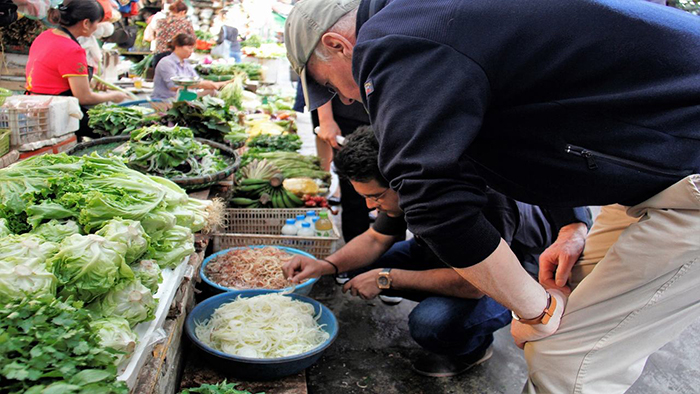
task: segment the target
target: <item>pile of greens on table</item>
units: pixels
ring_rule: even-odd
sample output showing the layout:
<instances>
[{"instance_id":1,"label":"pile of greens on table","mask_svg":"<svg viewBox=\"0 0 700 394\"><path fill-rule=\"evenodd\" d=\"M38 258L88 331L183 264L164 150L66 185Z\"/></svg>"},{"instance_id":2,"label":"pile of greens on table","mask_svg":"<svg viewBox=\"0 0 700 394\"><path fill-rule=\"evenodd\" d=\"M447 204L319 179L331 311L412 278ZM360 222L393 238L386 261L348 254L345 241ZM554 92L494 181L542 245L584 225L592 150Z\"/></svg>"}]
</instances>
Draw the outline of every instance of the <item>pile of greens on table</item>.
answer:
<instances>
[{"instance_id":1,"label":"pile of greens on table","mask_svg":"<svg viewBox=\"0 0 700 394\"><path fill-rule=\"evenodd\" d=\"M169 178L180 177L194 177L217 173L227 168L228 164L218 150L195 140L192 131L188 128L176 126L171 128L163 126L152 126L133 131L128 145L128 149L123 156L130 167L144 172Z\"/></svg>"},{"instance_id":2,"label":"pile of greens on table","mask_svg":"<svg viewBox=\"0 0 700 394\"><path fill-rule=\"evenodd\" d=\"M153 113L153 110L137 106L127 107L123 107L115 105L100 104L90 108L87 112L89 118L88 125L97 133L108 136L127 134L134 130L148 125L157 123L160 119L158 115Z\"/></svg>"},{"instance_id":3,"label":"pile of greens on table","mask_svg":"<svg viewBox=\"0 0 700 394\"><path fill-rule=\"evenodd\" d=\"M260 80L262 67L256 63L237 63L233 64L221 63L208 65L199 65L195 67L196 71L205 79L212 79L208 76L226 77L228 79L221 79L223 80L232 79L237 74L242 72L246 74L249 80Z\"/></svg>"},{"instance_id":4,"label":"pile of greens on table","mask_svg":"<svg viewBox=\"0 0 700 394\"><path fill-rule=\"evenodd\" d=\"M127 167L117 160L93 156L77 157L60 154L36 156L0 170L0 392L55 393L127 393L126 386L115 382L116 365L130 355L138 338L131 329L139 323L153 319L157 304L155 295L162 280L161 270L176 267L194 251L194 233L201 230L217 219L215 202L190 199L182 189L166 179L144 175Z\"/></svg>"},{"instance_id":5,"label":"pile of greens on table","mask_svg":"<svg viewBox=\"0 0 700 394\"><path fill-rule=\"evenodd\" d=\"M230 132L231 128L229 122L235 119L236 114L231 112L229 108L223 100L217 98L206 96L200 100L175 102L163 120L170 126L178 125L190 128L196 137L198 137L220 142L224 142L224 135Z\"/></svg>"}]
</instances>

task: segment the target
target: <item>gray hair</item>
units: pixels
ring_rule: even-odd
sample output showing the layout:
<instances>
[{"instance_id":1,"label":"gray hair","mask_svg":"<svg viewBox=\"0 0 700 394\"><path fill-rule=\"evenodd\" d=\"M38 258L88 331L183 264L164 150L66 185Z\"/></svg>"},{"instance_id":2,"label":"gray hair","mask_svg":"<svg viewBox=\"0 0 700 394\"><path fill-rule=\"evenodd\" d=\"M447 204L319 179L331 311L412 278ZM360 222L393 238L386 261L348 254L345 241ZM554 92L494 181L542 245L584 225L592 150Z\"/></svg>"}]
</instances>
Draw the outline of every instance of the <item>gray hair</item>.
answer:
<instances>
[{"instance_id":1,"label":"gray hair","mask_svg":"<svg viewBox=\"0 0 700 394\"><path fill-rule=\"evenodd\" d=\"M331 32L343 35L345 37L354 37L355 33L357 12L357 8L347 13L343 16L332 26L328 29L326 33ZM313 53L313 58L319 62L326 62L330 60L331 53L329 51L321 42L318 43Z\"/></svg>"}]
</instances>

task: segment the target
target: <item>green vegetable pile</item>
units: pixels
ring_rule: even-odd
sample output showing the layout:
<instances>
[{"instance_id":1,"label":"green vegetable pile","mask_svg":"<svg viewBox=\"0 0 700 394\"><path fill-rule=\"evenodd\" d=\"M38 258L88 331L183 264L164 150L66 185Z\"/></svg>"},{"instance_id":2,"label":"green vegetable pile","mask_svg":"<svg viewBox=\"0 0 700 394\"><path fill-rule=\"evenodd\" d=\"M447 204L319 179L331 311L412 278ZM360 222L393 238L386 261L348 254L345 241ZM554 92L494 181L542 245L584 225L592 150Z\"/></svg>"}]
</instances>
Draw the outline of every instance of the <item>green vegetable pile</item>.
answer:
<instances>
[{"instance_id":1,"label":"green vegetable pile","mask_svg":"<svg viewBox=\"0 0 700 394\"><path fill-rule=\"evenodd\" d=\"M192 131L188 128L176 126L171 128L163 126L152 126L132 131L127 150L124 155L130 167L146 173L170 178L179 177L194 177L217 173L227 168L228 164L219 151L195 140Z\"/></svg>"},{"instance_id":2,"label":"green vegetable pile","mask_svg":"<svg viewBox=\"0 0 700 394\"><path fill-rule=\"evenodd\" d=\"M197 388L191 388L183 390L180 394L254 394L249 391L236 389L235 387L238 386L238 383L227 383L225 379L224 381L217 384L204 384ZM256 394L265 394L263 391Z\"/></svg>"},{"instance_id":3,"label":"green vegetable pile","mask_svg":"<svg viewBox=\"0 0 700 394\"><path fill-rule=\"evenodd\" d=\"M196 71L203 76L211 75L224 76L230 76L232 77L241 72L246 73L249 80L260 80L262 71L262 66L256 63L237 63L233 64L221 63L208 65L199 65L195 67Z\"/></svg>"},{"instance_id":4,"label":"green vegetable pile","mask_svg":"<svg viewBox=\"0 0 700 394\"><path fill-rule=\"evenodd\" d=\"M300 149L302 144L301 138L296 134L269 135L261 134L252 138L246 145L250 148L249 152L252 152L252 154L264 152L283 151L294 152Z\"/></svg>"},{"instance_id":5,"label":"green vegetable pile","mask_svg":"<svg viewBox=\"0 0 700 394\"><path fill-rule=\"evenodd\" d=\"M37 394L46 393L74 393L127 394L129 390L124 383L116 381L116 362L120 354L118 350L101 346L100 337L90 327L91 317L80 301L59 301L51 296L47 295L32 299L25 299L19 303L0 306L0 392Z\"/></svg>"},{"instance_id":6,"label":"green vegetable pile","mask_svg":"<svg viewBox=\"0 0 700 394\"><path fill-rule=\"evenodd\" d=\"M243 74L238 74L233 81L227 84L221 89L220 96L225 103L227 107L234 107L239 110L243 109L242 108L243 98Z\"/></svg>"},{"instance_id":7,"label":"green vegetable pile","mask_svg":"<svg viewBox=\"0 0 700 394\"><path fill-rule=\"evenodd\" d=\"M242 168L256 159L261 160L266 160L271 163L280 170L284 178L301 178L305 177L315 179L319 179L325 182L329 182L331 177L330 173L321 169L319 159L314 156L307 156L294 152L287 152L281 151L267 152L249 151L242 155L241 160L240 168Z\"/></svg>"},{"instance_id":8,"label":"green vegetable pile","mask_svg":"<svg viewBox=\"0 0 700 394\"><path fill-rule=\"evenodd\" d=\"M99 104L89 109L87 113L89 117L88 125L96 132L103 135L115 135L128 134L133 130L138 129L147 125L157 123L159 116L151 113L154 111L145 108L136 106L132 107L123 107L115 105Z\"/></svg>"},{"instance_id":9,"label":"green vegetable pile","mask_svg":"<svg viewBox=\"0 0 700 394\"><path fill-rule=\"evenodd\" d=\"M126 386L116 382L116 365L131 354L138 338L131 329L139 323L153 319L157 306L156 292L162 279L160 268L174 267L195 250L193 232L203 230L216 216L217 203L190 199L181 188L166 179L144 175L115 160L93 156L77 157L60 154L36 156L0 170L0 312L0 392L53 393L128 393Z\"/></svg>"},{"instance_id":10,"label":"green vegetable pile","mask_svg":"<svg viewBox=\"0 0 700 394\"><path fill-rule=\"evenodd\" d=\"M234 120L235 114L230 112L229 108L223 100L212 97L206 96L201 99L190 101L185 101L175 102L172 107L166 114L164 121L170 126L178 125L190 128L196 137L198 137L220 142L224 142L224 135L230 132L230 127L229 122Z\"/></svg>"},{"instance_id":11,"label":"green vegetable pile","mask_svg":"<svg viewBox=\"0 0 700 394\"><path fill-rule=\"evenodd\" d=\"M214 39L215 38L213 34L211 32L207 31L199 30L195 30L195 35L197 39L204 41L210 41Z\"/></svg>"}]
</instances>

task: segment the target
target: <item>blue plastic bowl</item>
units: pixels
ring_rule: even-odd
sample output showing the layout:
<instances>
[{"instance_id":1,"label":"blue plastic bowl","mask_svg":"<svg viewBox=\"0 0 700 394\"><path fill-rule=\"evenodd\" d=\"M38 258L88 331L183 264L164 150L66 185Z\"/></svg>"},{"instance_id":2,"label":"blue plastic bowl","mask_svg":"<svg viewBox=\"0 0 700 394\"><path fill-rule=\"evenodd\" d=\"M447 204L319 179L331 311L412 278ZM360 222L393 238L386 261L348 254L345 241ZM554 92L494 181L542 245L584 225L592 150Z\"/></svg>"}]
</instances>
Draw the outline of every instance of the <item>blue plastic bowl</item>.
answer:
<instances>
[{"instance_id":1,"label":"blue plastic bowl","mask_svg":"<svg viewBox=\"0 0 700 394\"><path fill-rule=\"evenodd\" d=\"M200 276L214 294L224 292L239 291L244 289L228 288L215 283L206 276L205 269L207 264L219 256L227 253L233 250L239 249L273 247L284 251L291 254L299 254L314 259L314 256L306 252L293 248L278 246L256 245L254 246L230 248L211 255L204 260L200 270ZM314 284L318 281L319 278L312 278L296 286L293 293L297 294L306 295L310 294ZM292 289L290 288L278 289L264 289L274 292L284 292Z\"/></svg>"},{"instance_id":2,"label":"blue plastic bowl","mask_svg":"<svg viewBox=\"0 0 700 394\"><path fill-rule=\"evenodd\" d=\"M196 323L206 322L220 305L234 301L239 295L244 298L253 297L259 295L273 293L274 291L258 289L250 289L229 292L217 295L207 299L195 307L187 317L185 324L185 329L188 336L193 343L204 352L212 365L237 378L251 380L271 380L295 374L313 365L338 336L338 322L331 310L319 302L308 297L296 294L289 294L290 297L313 305L315 314L322 313L318 322L329 335L329 339L310 351L297 355L279 358L250 358L227 354L216 350L206 345L198 339L195 333Z\"/></svg>"}]
</instances>

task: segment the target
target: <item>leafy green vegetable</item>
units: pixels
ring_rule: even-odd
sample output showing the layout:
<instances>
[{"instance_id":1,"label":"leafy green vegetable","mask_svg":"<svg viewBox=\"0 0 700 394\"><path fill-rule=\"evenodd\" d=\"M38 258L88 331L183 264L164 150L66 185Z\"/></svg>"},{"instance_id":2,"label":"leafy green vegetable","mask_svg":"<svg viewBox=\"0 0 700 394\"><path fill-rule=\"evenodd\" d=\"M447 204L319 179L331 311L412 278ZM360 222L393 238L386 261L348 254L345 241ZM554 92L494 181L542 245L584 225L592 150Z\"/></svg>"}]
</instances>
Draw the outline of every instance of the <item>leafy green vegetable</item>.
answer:
<instances>
[{"instance_id":1,"label":"leafy green vegetable","mask_svg":"<svg viewBox=\"0 0 700 394\"><path fill-rule=\"evenodd\" d=\"M90 317L88 311L82 308L82 303L70 301L62 302L51 296L42 296L31 299L26 299L18 304L0 304L0 392L15 393L78 393L127 394L129 390L124 383L116 381L116 367L114 363L116 356L113 351L99 346L98 338L89 327Z\"/></svg>"},{"instance_id":2,"label":"leafy green vegetable","mask_svg":"<svg viewBox=\"0 0 700 394\"><path fill-rule=\"evenodd\" d=\"M35 234L40 236L48 241L59 243L64 239L74 234L81 234L81 230L77 223L73 220L60 221L53 218L50 222L44 223L34 229L29 233Z\"/></svg>"},{"instance_id":3,"label":"leafy green vegetable","mask_svg":"<svg viewBox=\"0 0 700 394\"><path fill-rule=\"evenodd\" d=\"M189 228L176 225L170 229L164 231L159 239L154 240L149 247L149 249L144 258L156 260L161 268L173 268L180 264L184 258L195 252L194 245L194 236Z\"/></svg>"},{"instance_id":4,"label":"leafy green vegetable","mask_svg":"<svg viewBox=\"0 0 700 394\"><path fill-rule=\"evenodd\" d=\"M91 234L86 236L80 235L73 235L67 238L61 243L59 252L48 261L62 288L58 293L64 297L73 296L82 301L89 302L106 293L121 279L134 279L134 274L124 260L126 248L123 244L110 241L99 235Z\"/></svg>"},{"instance_id":5,"label":"leafy green vegetable","mask_svg":"<svg viewBox=\"0 0 700 394\"><path fill-rule=\"evenodd\" d=\"M120 353L115 360L116 365L120 364L125 358L130 356L134 351L138 338L131 329L129 323L126 319L118 317L109 317L95 320L90 323L90 327L96 334L99 339L100 345L106 348L110 348Z\"/></svg>"},{"instance_id":6,"label":"leafy green vegetable","mask_svg":"<svg viewBox=\"0 0 700 394\"><path fill-rule=\"evenodd\" d=\"M185 101L175 102L171 108L163 119L164 123L170 126L178 125L190 128L196 137L208 139L220 142L223 142L223 136L230 131L229 121L233 120L234 114L232 114L224 101L220 99L207 96L204 98L192 101Z\"/></svg>"},{"instance_id":7,"label":"leafy green vegetable","mask_svg":"<svg viewBox=\"0 0 700 394\"><path fill-rule=\"evenodd\" d=\"M142 260L137 264L132 265L131 268L135 275L136 280L137 279L154 294L157 293L159 285L163 281L161 270L156 261L152 260Z\"/></svg>"},{"instance_id":8,"label":"leafy green vegetable","mask_svg":"<svg viewBox=\"0 0 700 394\"><path fill-rule=\"evenodd\" d=\"M213 34L211 32L207 31L199 30L195 30L195 35L197 39L204 41L210 41L214 39L215 38Z\"/></svg>"},{"instance_id":9,"label":"leafy green vegetable","mask_svg":"<svg viewBox=\"0 0 700 394\"><path fill-rule=\"evenodd\" d=\"M157 305L156 301L153 297L150 290L146 287L138 280L131 280L121 282L101 298L87 307L98 316L107 317L120 317L126 319L132 327L141 322L153 320L155 316L155 312Z\"/></svg>"},{"instance_id":10,"label":"leafy green vegetable","mask_svg":"<svg viewBox=\"0 0 700 394\"><path fill-rule=\"evenodd\" d=\"M243 86L244 78L245 74L238 74L233 80L233 81L225 85L221 90L220 95L221 99L225 102L228 107L234 107L239 110L242 110L243 94L244 87Z\"/></svg>"},{"instance_id":11,"label":"leafy green vegetable","mask_svg":"<svg viewBox=\"0 0 700 394\"><path fill-rule=\"evenodd\" d=\"M296 134L269 135L261 134L252 138L247 144L248 147L256 149L253 152L264 152L283 151L294 152L300 149L302 144L301 138Z\"/></svg>"},{"instance_id":12,"label":"leafy green vegetable","mask_svg":"<svg viewBox=\"0 0 700 394\"><path fill-rule=\"evenodd\" d=\"M150 124L156 123L160 118L158 115L153 114L152 110L140 106L122 107L117 105L99 104L89 109L87 113L89 117L88 125L96 132L105 135L116 135L127 134L134 130Z\"/></svg>"},{"instance_id":13,"label":"leafy green vegetable","mask_svg":"<svg viewBox=\"0 0 700 394\"><path fill-rule=\"evenodd\" d=\"M49 294L53 296L56 292L57 278L51 272L46 260L58 251L58 244L51 242L47 242L43 238L30 234L12 235L0 239L0 303L3 304L8 302L21 300L26 297L30 298L40 294Z\"/></svg>"},{"instance_id":14,"label":"leafy green vegetable","mask_svg":"<svg viewBox=\"0 0 700 394\"><path fill-rule=\"evenodd\" d=\"M320 179L326 182L330 181L330 173L322 170L318 158L314 156L308 156L293 152L287 152L281 151L269 152L249 151L241 156L241 163L239 168L243 168L251 162L256 159L260 160L265 159L275 165L282 173L285 178L299 178L304 177Z\"/></svg>"},{"instance_id":15,"label":"leafy green vegetable","mask_svg":"<svg viewBox=\"0 0 700 394\"><path fill-rule=\"evenodd\" d=\"M192 131L188 128L176 126L171 128L163 126L153 126L133 131L129 143L129 147L124 156L129 166L142 172L171 178L178 177L194 177L214 174L227 168L228 164L219 151L195 140Z\"/></svg>"},{"instance_id":16,"label":"leafy green vegetable","mask_svg":"<svg viewBox=\"0 0 700 394\"><path fill-rule=\"evenodd\" d=\"M130 72L141 77L145 79L147 74L147 72L151 65L155 54L150 54L145 56L142 60L135 64L130 68Z\"/></svg>"},{"instance_id":17,"label":"leafy green vegetable","mask_svg":"<svg viewBox=\"0 0 700 394\"><path fill-rule=\"evenodd\" d=\"M0 237L5 237L3 236L11 235L12 233L9 228L9 224L6 218L0 218Z\"/></svg>"},{"instance_id":18,"label":"leafy green vegetable","mask_svg":"<svg viewBox=\"0 0 700 394\"><path fill-rule=\"evenodd\" d=\"M243 146L250 136L246 133L246 127L234 122L230 122L231 131L224 136L224 139L232 146L236 148Z\"/></svg>"},{"instance_id":19,"label":"leafy green vegetable","mask_svg":"<svg viewBox=\"0 0 700 394\"><path fill-rule=\"evenodd\" d=\"M197 72L202 75L235 75L241 72L246 73L249 80L260 80L262 69L262 65L255 63L237 63L233 64L221 63L210 65L199 65L195 67Z\"/></svg>"},{"instance_id":20,"label":"leafy green vegetable","mask_svg":"<svg viewBox=\"0 0 700 394\"><path fill-rule=\"evenodd\" d=\"M191 388L183 390L180 394L245 394L254 394L250 392L245 390L238 390L234 388L240 384L236 383L227 383L225 379L224 381L217 384L204 384L197 388ZM256 394L265 394L263 391Z\"/></svg>"},{"instance_id":21,"label":"leafy green vegetable","mask_svg":"<svg viewBox=\"0 0 700 394\"><path fill-rule=\"evenodd\" d=\"M107 224L95 234L102 236L109 241L123 244L126 248L125 257L126 264L131 264L147 251L148 245L148 236L145 232L140 222L132 220L124 220L119 218L115 218L107 222Z\"/></svg>"}]
</instances>

